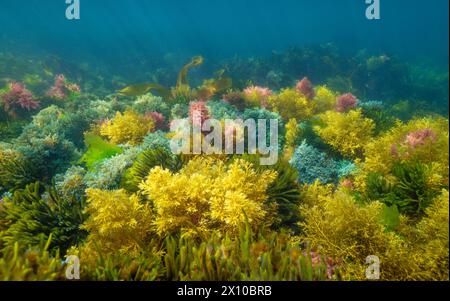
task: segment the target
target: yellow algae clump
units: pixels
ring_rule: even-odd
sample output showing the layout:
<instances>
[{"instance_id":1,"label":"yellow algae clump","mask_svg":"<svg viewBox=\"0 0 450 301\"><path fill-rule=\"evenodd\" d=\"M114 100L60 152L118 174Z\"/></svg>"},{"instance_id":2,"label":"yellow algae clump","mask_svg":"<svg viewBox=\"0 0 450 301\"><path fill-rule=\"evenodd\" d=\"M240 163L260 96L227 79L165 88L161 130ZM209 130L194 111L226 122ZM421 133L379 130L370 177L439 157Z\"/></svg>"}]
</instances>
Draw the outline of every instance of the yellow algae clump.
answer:
<instances>
[{"instance_id":1,"label":"yellow algae clump","mask_svg":"<svg viewBox=\"0 0 450 301\"><path fill-rule=\"evenodd\" d=\"M144 136L154 129L154 121L150 118L140 115L133 111L127 111L124 113L117 112L114 118L105 122L101 125L100 130L101 135L108 137L111 143L118 144L129 144L134 146L139 144L143 141Z\"/></svg>"},{"instance_id":2,"label":"yellow algae clump","mask_svg":"<svg viewBox=\"0 0 450 301\"><path fill-rule=\"evenodd\" d=\"M140 203L138 196L134 195L129 196L125 190L119 190L107 191L96 189L86 189L87 205L86 212L90 216L83 226L83 228L89 231L88 243L93 243L99 246L102 251L109 252L119 251L125 253L139 251L145 244L146 239L148 239L152 222L152 212L149 205Z\"/></svg>"},{"instance_id":3,"label":"yellow algae clump","mask_svg":"<svg viewBox=\"0 0 450 301\"><path fill-rule=\"evenodd\" d=\"M294 152L296 145L296 143L299 137L300 133L300 129L297 121L294 117L288 121L285 126L286 132L285 136L286 140L285 145L285 151L284 149L285 156L288 160L291 158Z\"/></svg>"},{"instance_id":4,"label":"yellow algae clump","mask_svg":"<svg viewBox=\"0 0 450 301\"><path fill-rule=\"evenodd\" d=\"M273 91L265 87L255 86L251 86L249 87L248 87L243 91L242 96L246 103L251 107L261 107L266 108L268 105L268 101L269 97L273 95Z\"/></svg>"},{"instance_id":5,"label":"yellow algae clump","mask_svg":"<svg viewBox=\"0 0 450 301\"><path fill-rule=\"evenodd\" d=\"M365 158L361 172L357 178L357 183L363 188L366 177L370 173L378 173L386 176L390 174L395 163L410 163L419 162L430 167L430 181L438 182L442 185L448 185L449 179L449 129L448 120L444 118L421 118L419 119L414 119L405 124L399 121L394 128L371 141L365 147Z\"/></svg>"},{"instance_id":6,"label":"yellow algae clump","mask_svg":"<svg viewBox=\"0 0 450 301\"><path fill-rule=\"evenodd\" d=\"M314 131L328 144L334 149L346 157L353 158L358 158L362 156L363 150L366 144L368 144L372 138L373 132L375 125L371 119L365 118L360 110L353 110L346 113L342 113L330 111L320 115L320 120L323 126L315 126Z\"/></svg>"},{"instance_id":7,"label":"yellow algae clump","mask_svg":"<svg viewBox=\"0 0 450 301\"><path fill-rule=\"evenodd\" d=\"M152 169L146 180L140 186L143 193L153 202L156 212L155 222L158 233L163 234L177 231L183 229L196 234L205 233L216 226L225 231L237 231L238 227L247 219L252 226L256 227L262 223L266 214L265 202L267 198L266 191L267 187L275 180L276 172L268 171L257 173L253 168L252 164L243 160L237 160L229 165L218 159L198 157L192 160L176 174L172 173L168 170L158 167Z\"/></svg>"},{"instance_id":8,"label":"yellow algae clump","mask_svg":"<svg viewBox=\"0 0 450 301\"><path fill-rule=\"evenodd\" d=\"M315 114L318 114L323 113L330 110L334 110L336 105L336 101L337 95L331 90L328 87L324 86L318 86L316 89L314 101L315 107Z\"/></svg>"},{"instance_id":9,"label":"yellow algae clump","mask_svg":"<svg viewBox=\"0 0 450 301\"><path fill-rule=\"evenodd\" d=\"M417 242L421 248L417 257L420 258L423 270L428 274L422 279L439 279L448 281L449 277L449 194L448 190L443 190L441 195L436 198L431 206L426 211L426 217L421 220L417 226Z\"/></svg>"},{"instance_id":10,"label":"yellow algae clump","mask_svg":"<svg viewBox=\"0 0 450 301\"><path fill-rule=\"evenodd\" d=\"M312 116L313 112L313 104L306 97L296 90L288 88L283 90L279 94L271 96L268 100L270 108L271 107L283 117L283 119L288 120L294 118L300 120L308 119Z\"/></svg>"},{"instance_id":11,"label":"yellow algae clump","mask_svg":"<svg viewBox=\"0 0 450 301\"><path fill-rule=\"evenodd\" d=\"M426 210L424 215L420 220L412 219L400 214L397 216L398 224L393 230L386 222L386 218L393 218L386 215L386 205L376 201L366 203L357 201L347 191L340 189L334 192L331 187L323 186L317 183L303 186L302 200L306 201L299 207L303 220L300 224L303 232L302 240L319 253L339 262L339 271L343 280L367 280L365 272L367 268L366 256L376 255L382 264L380 271L380 280L449 280L449 194L447 189L443 189L441 194L437 196Z\"/></svg>"},{"instance_id":12,"label":"yellow algae clump","mask_svg":"<svg viewBox=\"0 0 450 301\"><path fill-rule=\"evenodd\" d=\"M333 194L321 195L312 207L305 207L302 211L304 221L301 225L304 232L303 241L323 256L328 256L341 263L339 269L343 280L367 280L365 272L367 268L366 258L371 255L376 255L382 263L380 274L380 280L405 280L418 276L412 273L418 270L409 249L400 236L393 232L387 231L384 225L380 222L383 206L379 201L366 204L359 204L353 200L351 196L339 190Z\"/></svg>"}]
</instances>

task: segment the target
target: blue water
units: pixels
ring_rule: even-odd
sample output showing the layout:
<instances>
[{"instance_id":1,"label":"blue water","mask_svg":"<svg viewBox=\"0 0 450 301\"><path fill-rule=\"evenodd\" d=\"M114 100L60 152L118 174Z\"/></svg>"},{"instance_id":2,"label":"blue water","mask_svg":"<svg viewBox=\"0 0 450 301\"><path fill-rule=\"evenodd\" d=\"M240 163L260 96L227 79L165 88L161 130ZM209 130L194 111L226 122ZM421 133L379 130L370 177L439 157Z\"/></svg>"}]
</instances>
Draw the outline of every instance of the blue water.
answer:
<instances>
[{"instance_id":1,"label":"blue water","mask_svg":"<svg viewBox=\"0 0 450 301\"><path fill-rule=\"evenodd\" d=\"M381 20L370 21L365 18L365 0L207 0L81 0L81 20L69 21L65 18L65 0L0 0L0 51L5 50L51 53L66 58L99 60L113 64L123 59L134 59L163 56L167 53L180 53L186 56L200 54L210 59L234 56L262 56L291 47L333 42L345 51L355 51L362 48L367 48L373 51L394 53L411 60L420 60L448 68L449 35L448 28L449 0L381 0Z\"/></svg>"}]
</instances>

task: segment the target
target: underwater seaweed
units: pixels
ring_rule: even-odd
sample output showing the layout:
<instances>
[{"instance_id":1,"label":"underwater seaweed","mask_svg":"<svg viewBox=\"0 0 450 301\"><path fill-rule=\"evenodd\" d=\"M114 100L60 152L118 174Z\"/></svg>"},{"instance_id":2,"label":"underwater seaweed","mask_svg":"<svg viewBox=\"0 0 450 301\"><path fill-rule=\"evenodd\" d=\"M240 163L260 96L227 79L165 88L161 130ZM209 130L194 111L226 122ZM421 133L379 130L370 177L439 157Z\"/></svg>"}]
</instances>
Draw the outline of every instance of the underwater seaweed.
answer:
<instances>
[{"instance_id":1,"label":"underwater seaweed","mask_svg":"<svg viewBox=\"0 0 450 301\"><path fill-rule=\"evenodd\" d=\"M299 143L301 129L300 126L295 118L291 118L286 124L285 127L286 131L285 138L284 153L284 157L288 159L289 160L293 155L295 148Z\"/></svg>"},{"instance_id":2,"label":"underwater seaweed","mask_svg":"<svg viewBox=\"0 0 450 301\"><path fill-rule=\"evenodd\" d=\"M138 251L144 244L150 233L149 225L152 223L152 212L149 204L143 204L136 195L130 195L124 190L103 190L90 188L86 190L87 198L87 204L85 211L88 217L81 228L89 232L86 244L92 243L97 245L106 251L117 252L124 254Z\"/></svg>"},{"instance_id":3,"label":"underwater seaweed","mask_svg":"<svg viewBox=\"0 0 450 301\"><path fill-rule=\"evenodd\" d=\"M19 83L15 82L11 82L9 85L9 89L4 92L0 94L2 101L3 106L5 111L9 114L17 119L22 111L27 111L34 110L39 108L40 104L39 100L37 100L29 90L27 90L25 86Z\"/></svg>"},{"instance_id":4,"label":"underwater seaweed","mask_svg":"<svg viewBox=\"0 0 450 301\"><path fill-rule=\"evenodd\" d=\"M313 100L315 105L314 108L314 113L317 114L323 113L327 111L335 109L337 96L336 93L327 87L322 85L315 88L315 96Z\"/></svg>"},{"instance_id":5,"label":"underwater seaweed","mask_svg":"<svg viewBox=\"0 0 450 301\"><path fill-rule=\"evenodd\" d=\"M242 120L254 120L257 125L259 120L266 120L266 129L270 129L270 120L277 120L278 126L278 146L280 153L285 143L285 124L282 118L278 113L270 111L269 110L260 108L261 109L246 109L242 114ZM270 141L270 130L266 130L266 141ZM259 134L257 126L256 132L256 136L260 135Z\"/></svg>"},{"instance_id":6,"label":"underwater seaweed","mask_svg":"<svg viewBox=\"0 0 450 301\"><path fill-rule=\"evenodd\" d=\"M432 202L435 197L441 193L442 186L431 185L428 179L429 175L429 171L427 171L427 166L419 163L411 165L409 164L395 164L391 172L393 177L387 180L381 175L376 173L369 174L367 180L367 198L373 200L377 200L384 203L389 206L396 206L401 213L413 215L420 215L424 213L426 209Z\"/></svg>"},{"instance_id":7,"label":"underwater seaweed","mask_svg":"<svg viewBox=\"0 0 450 301\"><path fill-rule=\"evenodd\" d=\"M197 99L201 101L206 101L214 95L227 90L232 86L231 78L223 77L224 70L216 73L216 78L204 80L202 85L196 89L191 89L187 77L188 72L193 68L203 64L204 60L202 56L196 56L179 71L176 86L169 89L158 83L140 84L128 86L118 91L117 94L125 96L140 96L154 90L166 100L173 101L180 103L186 103Z\"/></svg>"},{"instance_id":8,"label":"underwater seaweed","mask_svg":"<svg viewBox=\"0 0 450 301\"><path fill-rule=\"evenodd\" d=\"M222 99L226 102L235 107L239 110L244 110L246 106L246 103L243 95L241 92L231 91L227 93L225 93L222 97Z\"/></svg>"},{"instance_id":9,"label":"underwater seaweed","mask_svg":"<svg viewBox=\"0 0 450 301\"><path fill-rule=\"evenodd\" d=\"M164 130L168 128L168 125L166 121L164 116L161 113L157 112L149 112L144 115L145 118L152 119L154 122L155 126L155 130Z\"/></svg>"},{"instance_id":10,"label":"underwater seaweed","mask_svg":"<svg viewBox=\"0 0 450 301\"><path fill-rule=\"evenodd\" d=\"M433 143L436 142L436 133L431 129L427 128L421 130L408 133L405 139L404 144L413 149L421 145L425 145L428 139L429 140Z\"/></svg>"},{"instance_id":11,"label":"underwater seaweed","mask_svg":"<svg viewBox=\"0 0 450 301\"><path fill-rule=\"evenodd\" d=\"M133 96L138 96L143 95L153 90L157 91L163 97L167 99L173 96L171 91L167 88L159 84L152 83L150 84L139 84L126 87L118 91L118 95ZM203 57L199 56L196 56L187 64L182 68L178 74L178 76L176 88L189 87L189 84L187 80L187 74L189 71L191 69L202 64L203 64Z\"/></svg>"},{"instance_id":12,"label":"underwater seaweed","mask_svg":"<svg viewBox=\"0 0 450 301\"><path fill-rule=\"evenodd\" d=\"M187 75L189 71L189 70L202 64L203 64L204 60L204 58L200 56L195 56L197 57L192 58L191 62L185 65L180 71L178 75L177 82L177 86L185 85L189 85L189 83L187 79Z\"/></svg>"},{"instance_id":13,"label":"underwater seaweed","mask_svg":"<svg viewBox=\"0 0 450 301\"><path fill-rule=\"evenodd\" d=\"M307 98L302 94L295 89L286 88L288 89L283 89L280 93L270 96L268 100L269 105L274 111L279 113L285 120L290 120L288 119L294 118L300 121L303 121L310 118L312 116L314 108L314 104Z\"/></svg>"},{"instance_id":14,"label":"underwater seaweed","mask_svg":"<svg viewBox=\"0 0 450 301\"><path fill-rule=\"evenodd\" d=\"M127 170L125 175L123 184L126 189L130 191L135 192L139 190L139 186L145 179L153 168L159 166L165 169L169 169L173 172L176 172L180 170L184 164L182 156L174 156L168 149L159 147L154 149L153 148L144 150L134 161L131 167Z\"/></svg>"},{"instance_id":15,"label":"underwater seaweed","mask_svg":"<svg viewBox=\"0 0 450 301\"><path fill-rule=\"evenodd\" d=\"M81 280L146 281L179 280L365 280L366 255L377 254L382 262L381 280L448 280L448 115L442 102L448 98L448 74L401 62L394 56L361 51L355 55L345 55L331 44L274 52L269 58L254 57L209 61L195 73L190 71L203 64L203 57L196 57L175 73L186 57L168 53L161 62L153 57L138 61L144 73L140 75L132 58L114 69L77 62L71 64L58 57L34 58L34 64L23 63L26 57L0 52L0 88L0 108L6 108L5 95L13 105L0 112L0 278L11 280L63 280L67 263L61 255L78 255L83 263ZM279 160L272 166L260 165L260 154L228 155L174 155L169 147L173 133L168 130L176 118L202 126L207 119L217 119L224 128L222 135L240 140L248 135L244 129L224 126L226 119L276 119L278 123L278 142ZM153 83L128 86L111 95L116 89L145 78ZM22 104L16 101L19 96L37 101ZM11 82L22 92L12 95ZM214 77L204 80L202 76L215 70ZM81 86L69 82L63 74L77 81Z\"/></svg>"},{"instance_id":16,"label":"underwater seaweed","mask_svg":"<svg viewBox=\"0 0 450 301\"><path fill-rule=\"evenodd\" d=\"M51 239L49 242L49 251L59 250L63 253L71 246L82 241L87 233L79 228L83 222L86 216L82 213L84 206L84 201L73 198L65 198L57 193L54 187L47 187L43 191L39 182L28 185L23 189L15 191L13 197L4 202L1 217L7 227L2 233L0 237L5 250L14 247L16 243L25 246L37 246L41 243Z\"/></svg>"},{"instance_id":17,"label":"underwater seaweed","mask_svg":"<svg viewBox=\"0 0 450 301\"><path fill-rule=\"evenodd\" d=\"M239 228L239 236L235 239L229 236L222 237L213 232L208 238L199 243L184 237L168 237L165 242L167 250L164 260L167 273L166 278L171 280L186 281L232 281L273 281L282 280L299 281L326 280L336 277L326 262L317 256L313 259L311 255L301 249L284 234L273 232L257 234L253 232L250 226Z\"/></svg>"},{"instance_id":18,"label":"underwater seaweed","mask_svg":"<svg viewBox=\"0 0 450 301\"><path fill-rule=\"evenodd\" d=\"M198 235L213 227L228 232L235 232L246 218L254 228L269 221L262 219L268 211L264 203L267 199L266 188L276 179L276 171L266 170L259 173L253 169L253 164L243 160L237 160L226 166L222 160L198 157L191 160L176 173L158 166L152 169L144 181L139 186L140 190L153 201L156 213L155 222L158 234L171 233L181 229L190 230L192 235Z\"/></svg>"},{"instance_id":19,"label":"underwater seaweed","mask_svg":"<svg viewBox=\"0 0 450 301\"><path fill-rule=\"evenodd\" d=\"M86 133L85 138L85 142L87 149L80 160L80 162L84 163L88 169L93 169L96 163L98 163L105 159L109 158L117 154L120 154L123 150L119 147L109 143L100 137L90 133Z\"/></svg>"},{"instance_id":20,"label":"underwater seaweed","mask_svg":"<svg viewBox=\"0 0 450 301\"><path fill-rule=\"evenodd\" d=\"M298 181L303 184L311 184L318 180L323 184L336 183L339 178L336 163L333 159L328 158L326 154L321 152L317 149L307 144L305 140L296 148L290 163L298 172Z\"/></svg>"},{"instance_id":21,"label":"underwater seaweed","mask_svg":"<svg viewBox=\"0 0 450 301\"><path fill-rule=\"evenodd\" d=\"M59 174L54 177L55 188L60 195L64 198L69 198L74 197L80 201L84 196L84 192L86 188L84 181L84 178L86 174L86 169L80 166L72 166L63 174Z\"/></svg>"},{"instance_id":22,"label":"underwater seaweed","mask_svg":"<svg viewBox=\"0 0 450 301\"><path fill-rule=\"evenodd\" d=\"M21 153L9 148L6 149L0 148L0 191L14 191L21 188L30 183L34 182L38 177L38 173L32 163L24 157Z\"/></svg>"},{"instance_id":23,"label":"underwater seaweed","mask_svg":"<svg viewBox=\"0 0 450 301\"><path fill-rule=\"evenodd\" d=\"M370 119L364 117L361 110L351 110L350 112L344 113L328 111L318 116L323 124L323 125L314 126L314 131L322 140L328 144L336 151L349 158L355 158L362 157L364 148L369 141L371 140L375 126L374 122Z\"/></svg>"},{"instance_id":24,"label":"underwater seaweed","mask_svg":"<svg viewBox=\"0 0 450 301\"><path fill-rule=\"evenodd\" d=\"M310 80L306 77L303 78L303 79L299 81L296 85L296 90L302 94L309 100L313 99L315 96L315 91L313 86Z\"/></svg>"},{"instance_id":25,"label":"underwater seaweed","mask_svg":"<svg viewBox=\"0 0 450 301\"><path fill-rule=\"evenodd\" d=\"M354 95L350 93L348 93L338 97L336 101L336 111L341 113L346 112L357 107L358 101Z\"/></svg>"},{"instance_id":26,"label":"underwater seaweed","mask_svg":"<svg viewBox=\"0 0 450 301\"><path fill-rule=\"evenodd\" d=\"M297 223L299 220L299 213L297 209L300 201L300 187L298 181L298 173L286 160L279 160L275 165L269 166L260 165L258 155L244 155L242 156L235 156L233 160L242 159L251 162L256 170L259 172L267 170L271 170L276 172L276 177L266 190L267 196L267 203L271 206L275 207L270 214L273 220L272 229L290 229L295 232L298 231Z\"/></svg>"},{"instance_id":27,"label":"underwater seaweed","mask_svg":"<svg viewBox=\"0 0 450 301\"><path fill-rule=\"evenodd\" d=\"M55 77L55 81L53 86L47 91L46 95L52 98L59 99L57 100L62 100L66 98L67 96L65 91L64 91L66 79L65 79L64 75L60 74Z\"/></svg>"},{"instance_id":28,"label":"underwater seaweed","mask_svg":"<svg viewBox=\"0 0 450 301\"><path fill-rule=\"evenodd\" d=\"M227 102L222 100L219 100L215 101L208 101L206 104L209 113L210 113L211 117L218 120L229 119L233 120L239 118L240 112L233 106Z\"/></svg>"},{"instance_id":29,"label":"underwater seaweed","mask_svg":"<svg viewBox=\"0 0 450 301\"><path fill-rule=\"evenodd\" d=\"M128 144L132 146L135 146L141 143L146 134L154 130L155 126L155 122L151 116L140 115L133 111L128 110L123 113L117 112L115 116L112 120L107 120L100 125L100 134L108 138L110 142L117 145L122 144Z\"/></svg>"},{"instance_id":30,"label":"underwater seaweed","mask_svg":"<svg viewBox=\"0 0 450 301\"><path fill-rule=\"evenodd\" d=\"M209 111L206 105L206 102L200 101L196 102L191 102L189 106L189 118L194 127L196 126L203 130L203 124L204 124L206 120L210 119Z\"/></svg>"},{"instance_id":31,"label":"underwater seaweed","mask_svg":"<svg viewBox=\"0 0 450 301\"><path fill-rule=\"evenodd\" d=\"M169 135L163 131L157 130L156 132L150 133L146 136L145 136L142 144L141 145L142 149L153 149L160 148L160 147L165 149L170 152L170 142Z\"/></svg>"},{"instance_id":32,"label":"underwater seaweed","mask_svg":"<svg viewBox=\"0 0 450 301\"><path fill-rule=\"evenodd\" d=\"M113 157L105 159L95 165L95 170L91 170L86 173L83 179L85 186L89 188L101 189L105 190L112 189L118 189L121 183L123 177L127 169L131 166L142 151L139 147L134 147L123 150L122 153L113 156Z\"/></svg>"},{"instance_id":33,"label":"underwater seaweed","mask_svg":"<svg viewBox=\"0 0 450 301\"><path fill-rule=\"evenodd\" d=\"M359 101L357 107L362 109L362 112L365 117L373 120L375 124L374 134L377 135L381 133L385 132L394 127L397 120L398 119L387 111L389 110L386 106L382 101L365 101L363 102Z\"/></svg>"},{"instance_id":34,"label":"underwater seaweed","mask_svg":"<svg viewBox=\"0 0 450 301\"><path fill-rule=\"evenodd\" d=\"M269 98L273 93L269 88L257 86L251 86L244 89L242 96L243 94L243 99L248 103L249 107L256 107L267 108L268 106L268 100Z\"/></svg>"},{"instance_id":35,"label":"underwater seaweed","mask_svg":"<svg viewBox=\"0 0 450 301\"><path fill-rule=\"evenodd\" d=\"M362 170L356 178L358 185L362 190L364 188L368 173L380 173L385 176L391 175L393 166L399 163L417 163L427 165L430 170L430 182L436 185L448 185L449 174L448 167L448 154L449 136L448 119L440 117L434 118L417 118L413 119L407 123L397 122L396 125L367 144L364 149L364 162L362 165ZM425 129L431 129L436 135L436 140L427 138L424 145L416 145L416 148L411 148L408 144L404 145L407 140L407 136L411 133L424 130Z\"/></svg>"},{"instance_id":36,"label":"underwater seaweed","mask_svg":"<svg viewBox=\"0 0 450 301\"><path fill-rule=\"evenodd\" d=\"M49 241L42 243L41 246L25 249L16 242L13 247L8 250L3 252L0 258L0 281L65 281L65 271L66 267L59 254L53 255L48 251L49 244L51 240L49 237Z\"/></svg>"},{"instance_id":37,"label":"underwater seaweed","mask_svg":"<svg viewBox=\"0 0 450 301\"><path fill-rule=\"evenodd\" d=\"M133 102L131 106L132 110L140 114L145 114L149 112L160 112L167 120L170 116L170 109L169 105L165 102L162 97L152 95L149 93L144 95L140 96Z\"/></svg>"}]
</instances>

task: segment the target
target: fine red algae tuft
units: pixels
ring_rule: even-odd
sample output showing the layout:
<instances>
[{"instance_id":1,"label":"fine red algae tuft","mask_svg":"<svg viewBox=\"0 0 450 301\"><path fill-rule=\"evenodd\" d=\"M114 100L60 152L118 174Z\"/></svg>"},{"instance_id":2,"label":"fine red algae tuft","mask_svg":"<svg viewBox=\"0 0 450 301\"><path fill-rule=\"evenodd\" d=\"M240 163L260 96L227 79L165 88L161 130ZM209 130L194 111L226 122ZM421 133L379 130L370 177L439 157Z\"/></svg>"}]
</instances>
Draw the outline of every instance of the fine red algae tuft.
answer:
<instances>
[{"instance_id":1,"label":"fine red algae tuft","mask_svg":"<svg viewBox=\"0 0 450 301\"><path fill-rule=\"evenodd\" d=\"M357 99L353 94L349 93L345 94L344 94L338 97L336 103L336 111L339 112L346 112L357 107L358 100Z\"/></svg>"}]
</instances>

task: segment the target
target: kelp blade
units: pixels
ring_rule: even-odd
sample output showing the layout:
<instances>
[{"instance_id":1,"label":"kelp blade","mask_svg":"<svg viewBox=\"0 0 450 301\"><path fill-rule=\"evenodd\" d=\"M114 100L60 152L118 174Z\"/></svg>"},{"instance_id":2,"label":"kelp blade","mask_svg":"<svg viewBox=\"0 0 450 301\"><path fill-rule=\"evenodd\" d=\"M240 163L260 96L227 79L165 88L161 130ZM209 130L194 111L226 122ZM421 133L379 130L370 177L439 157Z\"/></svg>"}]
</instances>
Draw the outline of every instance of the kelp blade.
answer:
<instances>
[{"instance_id":1,"label":"kelp blade","mask_svg":"<svg viewBox=\"0 0 450 301\"><path fill-rule=\"evenodd\" d=\"M177 86L185 85L189 85L188 81L187 80L187 74L189 71L189 70L202 64L203 64L204 60L205 59L201 56L197 56L193 58L192 58L191 62L187 64L181 69L179 73L177 82Z\"/></svg>"},{"instance_id":2,"label":"kelp blade","mask_svg":"<svg viewBox=\"0 0 450 301\"><path fill-rule=\"evenodd\" d=\"M161 97L168 98L170 95L170 91L165 87L159 84L153 83L144 83L142 84L131 85L122 89L117 92L119 95L126 96L140 96L145 94L153 90L157 92Z\"/></svg>"}]
</instances>

